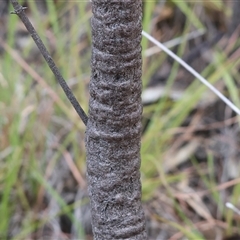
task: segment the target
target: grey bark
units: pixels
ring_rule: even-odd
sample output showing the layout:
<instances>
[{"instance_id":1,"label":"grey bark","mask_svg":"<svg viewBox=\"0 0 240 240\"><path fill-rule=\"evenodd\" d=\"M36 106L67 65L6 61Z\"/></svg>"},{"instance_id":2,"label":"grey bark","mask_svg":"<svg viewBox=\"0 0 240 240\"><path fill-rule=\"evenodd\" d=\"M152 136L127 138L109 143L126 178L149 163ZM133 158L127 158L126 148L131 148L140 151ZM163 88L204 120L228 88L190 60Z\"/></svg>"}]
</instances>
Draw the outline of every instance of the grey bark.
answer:
<instances>
[{"instance_id":1,"label":"grey bark","mask_svg":"<svg viewBox=\"0 0 240 240\"><path fill-rule=\"evenodd\" d=\"M142 4L140 0L92 0L93 17L91 22L92 26L92 72L90 86L89 119L87 125L86 136L88 188L91 201L92 222L94 237L95 240L132 239L146 240L145 221L144 214L141 203L140 162L141 116L142 111L141 96L141 76L142 72L141 67L142 63L141 56L141 34Z\"/></svg>"}]
</instances>

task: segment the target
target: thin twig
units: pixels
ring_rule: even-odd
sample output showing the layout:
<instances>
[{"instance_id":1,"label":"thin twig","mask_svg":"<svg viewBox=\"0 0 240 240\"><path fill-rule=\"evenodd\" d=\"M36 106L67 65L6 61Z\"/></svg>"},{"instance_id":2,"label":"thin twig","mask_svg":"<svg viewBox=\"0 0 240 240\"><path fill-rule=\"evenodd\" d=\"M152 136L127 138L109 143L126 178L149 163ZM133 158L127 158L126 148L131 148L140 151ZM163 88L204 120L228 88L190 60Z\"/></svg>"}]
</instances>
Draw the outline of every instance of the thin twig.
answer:
<instances>
[{"instance_id":1,"label":"thin twig","mask_svg":"<svg viewBox=\"0 0 240 240\"><path fill-rule=\"evenodd\" d=\"M184 36L173 39L168 41L162 44L168 48L171 48L176 46L184 42L198 37L204 34L205 34L206 31L204 29L200 29L200 30L195 31L188 34ZM148 49L144 52L145 57L149 57L153 55L154 54L158 53L162 51L158 46L154 46Z\"/></svg>"},{"instance_id":2,"label":"thin twig","mask_svg":"<svg viewBox=\"0 0 240 240\"><path fill-rule=\"evenodd\" d=\"M79 116L85 125L87 125L88 118L86 114L73 94L71 90L62 76L60 72L49 53L33 26L26 15L24 11L27 7L22 7L18 2L17 0L11 0L14 10L14 11L10 13L15 14L17 14L22 21L28 31L32 37L36 44L51 70L55 76L66 95L69 100Z\"/></svg>"},{"instance_id":3,"label":"thin twig","mask_svg":"<svg viewBox=\"0 0 240 240\"><path fill-rule=\"evenodd\" d=\"M180 64L194 76L210 89L213 92L224 102L236 113L239 115L240 115L240 109L236 106L220 92L204 78L191 67L185 62L171 51L161 43L154 38L150 35L144 31L142 31L142 35L144 36L160 48L166 53L170 56Z\"/></svg>"},{"instance_id":4,"label":"thin twig","mask_svg":"<svg viewBox=\"0 0 240 240\"><path fill-rule=\"evenodd\" d=\"M240 215L240 210L231 203L229 202L228 202L224 205L226 205L226 207L232 210L239 215Z\"/></svg>"}]
</instances>

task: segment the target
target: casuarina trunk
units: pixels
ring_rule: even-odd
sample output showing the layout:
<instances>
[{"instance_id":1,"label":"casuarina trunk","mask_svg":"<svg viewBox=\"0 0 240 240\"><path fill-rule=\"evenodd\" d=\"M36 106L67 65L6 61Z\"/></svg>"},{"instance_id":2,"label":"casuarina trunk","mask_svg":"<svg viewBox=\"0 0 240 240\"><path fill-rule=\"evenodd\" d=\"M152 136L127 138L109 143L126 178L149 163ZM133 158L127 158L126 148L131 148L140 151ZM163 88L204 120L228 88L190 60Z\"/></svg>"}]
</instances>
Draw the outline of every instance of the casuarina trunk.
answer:
<instances>
[{"instance_id":1,"label":"casuarina trunk","mask_svg":"<svg viewBox=\"0 0 240 240\"><path fill-rule=\"evenodd\" d=\"M92 23L92 72L90 86L89 119L87 125L86 137L87 159L87 170L89 189L89 193L91 201L92 221L93 231L95 240L133 239L146 240L145 223L145 219L141 203L140 160L141 118L142 109L141 98L141 67L142 63L141 56L141 29L142 9L141 0L92 0L92 8L93 12Z\"/></svg>"}]
</instances>

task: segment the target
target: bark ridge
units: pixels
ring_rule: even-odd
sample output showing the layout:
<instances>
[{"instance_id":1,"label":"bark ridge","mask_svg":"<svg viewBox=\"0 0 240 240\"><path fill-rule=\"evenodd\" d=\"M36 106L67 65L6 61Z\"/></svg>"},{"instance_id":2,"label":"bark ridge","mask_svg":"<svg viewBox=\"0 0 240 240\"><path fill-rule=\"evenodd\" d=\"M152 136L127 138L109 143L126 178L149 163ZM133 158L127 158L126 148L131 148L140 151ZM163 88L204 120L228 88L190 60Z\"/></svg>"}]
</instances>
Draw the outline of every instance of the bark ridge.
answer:
<instances>
[{"instance_id":1,"label":"bark ridge","mask_svg":"<svg viewBox=\"0 0 240 240\"><path fill-rule=\"evenodd\" d=\"M141 118L142 109L141 96L141 70L142 61L141 56L141 36L142 4L140 0L92 0L93 17L91 22L92 26L92 73L90 85L89 119L87 125L86 137L87 157L87 170L92 213L92 222L94 239L102 239L106 240L111 239L146 239L145 224L145 219L141 203L140 160Z\"/></svg>"}]
</instances>

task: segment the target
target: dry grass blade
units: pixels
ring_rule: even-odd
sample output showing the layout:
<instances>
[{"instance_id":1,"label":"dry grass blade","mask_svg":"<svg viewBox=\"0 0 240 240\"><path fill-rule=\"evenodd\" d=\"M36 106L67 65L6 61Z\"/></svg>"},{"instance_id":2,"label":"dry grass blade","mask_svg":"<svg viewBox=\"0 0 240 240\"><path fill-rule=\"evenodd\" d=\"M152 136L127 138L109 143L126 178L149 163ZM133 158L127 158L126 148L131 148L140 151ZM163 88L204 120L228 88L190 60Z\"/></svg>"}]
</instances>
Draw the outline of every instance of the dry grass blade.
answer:
<instances>
[{"instance_id":1,"label":"dry grass blade","mask_svg":"<svg viewBox=\"0 0 240 240\"><path fill-rule=\"evenodd\" d=\"M185 41L187 41L198 37L204 34L205 32L205 30L203 29L201 29L190 33L185 36L176 38L162 44L168 48L171 48L175 46L179 45ZM144 52L145 57L149 57L157 53L161 52L161 50L158 46L154 46L148 49Z\"/></svg>"},{"instance_id":2,"label":"dry grass blade","mask_svg":"<svg viewBox=\"0 0 240 240\"><path fill-rule=\"evenodd\" d=\"M158 41L154 38L144 31L142 31L142 35L149 39L149 40L155 44L180 64L191 73L205 85L211 90L235 112L239 115L240 115L240 109L239 109L228 99L212 85L198 73L191 67L180 58L171 51Z\"/></svg>"},{"instance_id":3,"label":"dry grass blade","mask_svg":"<svg viewBox=\"0 0 240 240\"><path fill-rule=\"evenodd\" d=\"M0 43L4 50L9 53L14 60L21 66L24 71L25 71L48 92L49 95L53 100L66 114L67 115L71 114L68 107L65 104L56 93L36 71L32 68L31 67L17 52L10 47L7 43L0 39ZM79 125L79 121L75 120L75 124L78 125ZM76 119L75 117L71 116L72 119Z\"/></svg>"},{"instance_id":4,"label":"dry grass blade","mask_svg":"<svg viewBox=\"0 0 240 240\"><path fill-rule=\"evenodd\" d=\"M239 178L232 180L219 185L217 187L207 190L191 193L175 193L174 196L179 199L185 199L190 198L194 196L198 196L201 197L205 196L210 193L216 191L218 191L226 189L231 187L240 183L240 178Z\"/></svg>"},{"instance_id":5,"label":"dry grass blade","mask_svg":"<svg viewBox=\"0 0 240 240\"><path fill-rule=\"evenodd\" d=\"M68 151L64 151L63 154L64 157L70 170L72 173L75 179L78 183L81 188L85 188L86 186L86 182L77 168L69 152Z\"/></svg>"}]
</instances>

